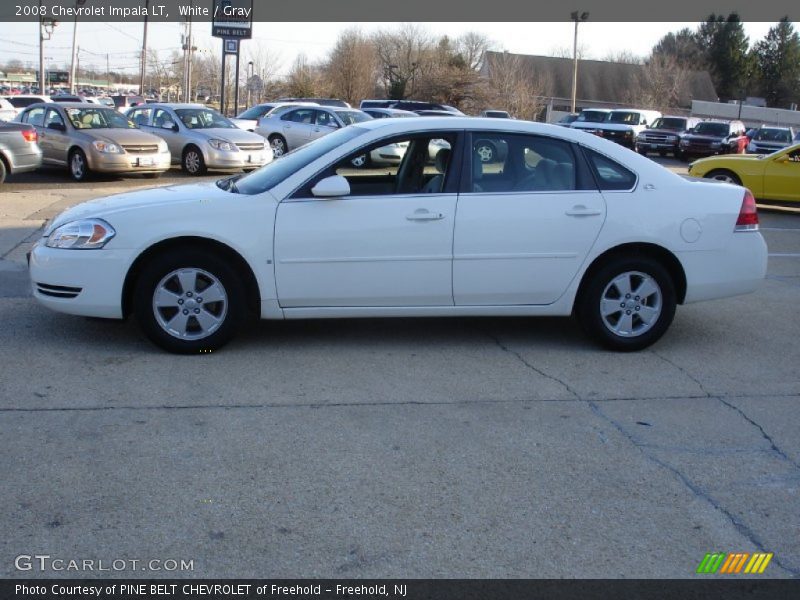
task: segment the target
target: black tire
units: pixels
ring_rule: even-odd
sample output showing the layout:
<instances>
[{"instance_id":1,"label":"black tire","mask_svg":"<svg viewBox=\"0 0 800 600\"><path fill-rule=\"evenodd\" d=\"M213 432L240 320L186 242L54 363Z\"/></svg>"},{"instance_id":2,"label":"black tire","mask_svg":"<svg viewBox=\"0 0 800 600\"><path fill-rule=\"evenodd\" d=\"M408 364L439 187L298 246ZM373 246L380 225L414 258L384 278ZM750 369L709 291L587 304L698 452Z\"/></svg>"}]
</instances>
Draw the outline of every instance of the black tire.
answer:
<instances>
[{"instance_id":1,"label":"black tire","mask_svg":"<svg viewBox=\"0 0 800 600\"><path fill-rule=\"evenodd\" d=\"M274 158L278 158L282 156L288 152L288 145L285 138L278 134L274 134L267 138L273 151Z\"/></svg>"},{"instance_id":2,"label":"black tire","mask_svg":"<svg viewBox=\"0 0 800 600\"><path fill-rule=\"evenodd\" d=\"M0 184L4 183L7 175L7 169L4 160L0 158Z\"/></svg>"},{"instance_id":3,"label":"black tire","mask_svg":"<svg viewBox=\"0 0 800 600\"><path fill-rule=\"evenodd\" d=\"M181 162L183 171L192 176L199 176L205 174L207 169L205 163L203 155L199 148L193 145L189 145L184 149Z\"/></svg>"},{"instance_id":4,"label":"black tire","mask_svg":"<svg viewBox=\"0 0 800 600\"><path fill-rule=\"evenodd\" d=\"M667 151L665 150L659 150L659 152L658 152L660 157L666 157L667 155Z\"/></svg>"},{"instance_id":5,"label":"black tire","mask_svg":"<svg viewBox=\"0 0 800 600\"><path fill-rule=\"evenodd\" d=\"M146 336L156 345L169 352L181 354L195 354L208 353L220 348L234 337L247 316L247 309L244 285L234 269L221 257L202 249L185 248L165 252L148 262L139 274L134 288L133 307L136 318ZM154 303L155 292L160 289L165 289L172 293L182 306L167 306L157 309ZM203 302L201 294L210 289L209 281L219 285L223 292L224 300ZM183 290L175 272L192 273L193 290ZM193 314L203 312L203 316L215 320L217 325L208 328L208 333L204 335L201 319ZM168 333L166 324L176 322L174 333ZM179 333L182 328L184 332L183 338Z\"/></svg>"},{"instance_id":6,"label":"black tire","mask_svg":"<svg viewBox=\"0 0 800 600\"><path fill-rule=\"evenodd\" d=\"M88 180L91 174L87 159L85 153L79 148L74 148L69 154L68 163L68 167L71 178L75 181L80 182Z\"/></svg>"},{"instance_id":7,"label":"black tire","mask_svg":"<svg viewBox=\"0 0 800 600\"><path fill-rule=\"evenodd\" d=\"M726 182L741 186L742 184L741 179L732 171L725 169L714 169L706 174L704 178L717 180Z\"/></svg>"},{"instance_id":8,"label":"black tire","mask_svg":"<svg viewBox=\"0 0 800 600\"><path fill-rule=\"evenodd\" d=\"M666 269L657 261L648 257L616 257L589 274L576 303L576 315L584 331L599 344L611 350L627 352L641 350L656 342L666 332L674 317L677 302L674 282ZM655 281L657 291L640 299L635 292L645 281L645 277L649 280L647 292ZM619 294L619 289L612 283L619 278L629 281L631 292L629 296ZM617 300L620 304L619 310L603 316L601 310L605 303L612 304L612 312L616 307ZM616 324L622 325L623 332L618 333L611 329ZM649 325L642 318L647 314L653 318ZM630 331L625 331L625 323L631 323Z\"/></svg>"}]
</instances>

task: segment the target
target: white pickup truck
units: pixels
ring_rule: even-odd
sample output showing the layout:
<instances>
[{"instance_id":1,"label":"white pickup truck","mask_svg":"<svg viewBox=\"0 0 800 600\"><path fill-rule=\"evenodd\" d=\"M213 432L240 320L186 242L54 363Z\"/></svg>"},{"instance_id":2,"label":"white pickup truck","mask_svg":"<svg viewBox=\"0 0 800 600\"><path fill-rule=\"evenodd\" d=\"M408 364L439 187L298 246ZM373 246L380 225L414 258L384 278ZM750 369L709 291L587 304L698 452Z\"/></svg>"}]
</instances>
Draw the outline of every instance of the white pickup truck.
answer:
<instances>
[{"instance_id":1,"label":"white pickup truck","mask_svg":"<svg viewBox=\"0 0 800 600\"><path fill-rule=\"evenodd\" d=\"M571 124L572 128L588 130L597 135L618 143L634 150L638 134L642 132L657 119L663 115L657 111L634 109L614 109L607 112L605 119L601 122L591 122L587 120L581 121L580 118ZM597 112L598 109L587 109L588 111Z\"/></svg>"}]
</instances>

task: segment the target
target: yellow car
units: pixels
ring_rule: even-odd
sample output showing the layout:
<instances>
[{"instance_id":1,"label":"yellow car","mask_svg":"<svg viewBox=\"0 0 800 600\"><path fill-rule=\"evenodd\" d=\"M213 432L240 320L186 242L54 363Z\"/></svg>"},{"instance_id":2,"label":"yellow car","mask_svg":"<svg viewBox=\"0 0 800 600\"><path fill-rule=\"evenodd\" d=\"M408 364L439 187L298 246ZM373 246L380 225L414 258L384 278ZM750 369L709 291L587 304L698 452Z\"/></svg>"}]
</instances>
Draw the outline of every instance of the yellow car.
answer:
<instances>
[{"instance_id":1,"label":"yellow car","mask_svg":"<svg viewBox=\"0 0 800 600\"><path fill-rule=\"evenodd\" d=\"M725 155L708 157L693 162L689 167L689 175L693 176L719 180L744 186L751 190L756 199L765 200L800 201L800 144L796 144L767 155Z\"/></svg>"}]
</instances>

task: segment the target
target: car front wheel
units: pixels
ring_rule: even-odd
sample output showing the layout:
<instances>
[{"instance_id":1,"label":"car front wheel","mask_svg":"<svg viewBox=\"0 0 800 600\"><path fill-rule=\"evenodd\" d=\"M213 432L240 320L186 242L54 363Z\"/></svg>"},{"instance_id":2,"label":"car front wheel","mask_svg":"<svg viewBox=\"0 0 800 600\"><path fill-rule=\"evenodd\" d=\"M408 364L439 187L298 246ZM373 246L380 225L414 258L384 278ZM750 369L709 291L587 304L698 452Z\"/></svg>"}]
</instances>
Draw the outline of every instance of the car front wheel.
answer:
<instances>
[{"instance_id":1,"label":"car front wheel","mask_svg":"<svg viewBox=\"0 0 800 600\"><path fill-rule=\"evenodd\" d=\"M279 135L274 135L269 138L269 142L273 152L273 156L276 158L283 156L288 150L287 144L285 139Z\"/></svg>"},{"instance_id":2,"label":"car front wheel","mask_svg":"<svg viewBox=\"0 0 800 600\"><path fill-rule=\"evenodd\" d=\"M619 351L638 351L656 342L666 332L674 317L676 306L676 291L671 276L659 262L649 257L636 258L616 258L591 275L578 300L576 313L582 326L589 336L607 348Z\"/></svg>"},{"instance_id":3,"label":"car front wheel","mask_svg":"<svg viewBox=\"0 0 800 600\"><path fill-rule=\"evenodd\" d=\"M208 353L221 347L235 335L244 319L246 309L244 287L235 270L218 256L203 250L182 249L168 252L153 259L141 271L134 290L134 313L146 336L157 345L170 352L185 354Z\"/></svg>"},{"instance_id":4,"label":"car front wheel","mask_svg":"<svg viewBox=\"0 0 800 600\"><path fill-rule=\"evenodd\" d=\"M88 179L90 171L86 157L83 151L79 149L74 149L70 155L69 162L69 166L70 174L73 180L80 182Z\"/></svg>"},{"instance_id":5,"label":"car front wheel","mask_svg":"<svg viewBox=\"0 0 800 600\"><path fill-rule=\"evenodd\" d=\"M182 166L184 171L190 175L197 176L204 174L207 171L202 152L196 146L189 146L184 151L182 159Z\"/></svg>"}]
</instances>

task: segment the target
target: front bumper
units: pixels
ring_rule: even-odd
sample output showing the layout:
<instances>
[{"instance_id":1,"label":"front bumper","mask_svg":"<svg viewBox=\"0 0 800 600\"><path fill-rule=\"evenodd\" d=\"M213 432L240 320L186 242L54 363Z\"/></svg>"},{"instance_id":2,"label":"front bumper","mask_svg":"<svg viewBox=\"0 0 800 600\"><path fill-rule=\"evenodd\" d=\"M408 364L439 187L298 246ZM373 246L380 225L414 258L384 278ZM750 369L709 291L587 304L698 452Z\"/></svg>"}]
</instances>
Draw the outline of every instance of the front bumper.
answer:
<instances>
[{"instance_id":1,"label":"front bumper","mask_svg":"<svg viewBox=\"0 0 800 600\"><path fill-rule=\"evenodd\" d=\"M110 318L122 318L122 291L125 277L131 261L130 251L106 249L92 250L76 250L49 248L44 245L44 239L36 243L29 256L29 270L34 298L43 305L55 311L77 315Z\"/></svg>"},{"instance_id":2,"label":"front bumper","mask_svg":"<svg viewBox=\"0 0 800 600\"><path fill-rule=\"evenodd\" d=\"M92 152L89 157L89 167L94 171L102 173L155 173L167 171L171 165L171 156L168 151L161 153L138 154L134 153L112 154L96 152Z\"/></svg>"},{"instance_id":3,"label":"front bumper","mask_svg":"<svg viewBox=\"0 0 800 600\"><path fill-rule=\"evenodd\" d=\"M209 146L205 152L205 160L207 168L218 170L238 170L250 168L255 169L267 164L272 161L273 157L271 150L267 147L263 150L250 151L242 150L234 152L217 150Z\"/></svg>"},{"instance_id":4,"label":"front bumper","mask_svg":"<svg viewBox=\"0 0 800 600\"><path fill-rule=\"evenodd\" d=\"M658 152L670 152L675 153L680 151L679 145L679 141L671 142L659 142L641 141L637 140L636 145L636 151L640 150Z\"/></svg>"}]
</instances>

